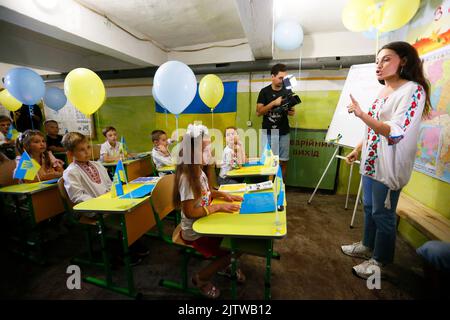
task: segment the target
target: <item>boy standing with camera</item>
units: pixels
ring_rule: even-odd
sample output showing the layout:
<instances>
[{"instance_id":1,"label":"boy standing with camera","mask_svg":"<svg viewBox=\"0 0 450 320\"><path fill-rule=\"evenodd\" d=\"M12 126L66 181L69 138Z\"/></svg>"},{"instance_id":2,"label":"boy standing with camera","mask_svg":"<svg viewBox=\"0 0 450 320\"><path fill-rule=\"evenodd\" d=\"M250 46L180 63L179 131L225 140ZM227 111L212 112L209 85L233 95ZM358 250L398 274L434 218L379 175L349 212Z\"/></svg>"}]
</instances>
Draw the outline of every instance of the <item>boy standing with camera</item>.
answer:
<instances>
[{"instance_id":1,"label":"boy standing with camera","mask_svg":"<svg viewBox=\"0 0 450 320\"><path fill-rule=\"evenodd\" d=\"M287 67L283 64L275 64L271 70L271 84L263 88L259 93L257 103L257 116L263 116L261 144L262 149L268 142L275 155L279 155L280 164L282 168L283 178L286 178L287 161L289 160L289 150L290 138L289 133L290 129L289 125L288 116L295 116L295 110L289 98L292 96L292 91L286 88L283 84L283 80L287 75Z\"/></svg>"}]
</instances>

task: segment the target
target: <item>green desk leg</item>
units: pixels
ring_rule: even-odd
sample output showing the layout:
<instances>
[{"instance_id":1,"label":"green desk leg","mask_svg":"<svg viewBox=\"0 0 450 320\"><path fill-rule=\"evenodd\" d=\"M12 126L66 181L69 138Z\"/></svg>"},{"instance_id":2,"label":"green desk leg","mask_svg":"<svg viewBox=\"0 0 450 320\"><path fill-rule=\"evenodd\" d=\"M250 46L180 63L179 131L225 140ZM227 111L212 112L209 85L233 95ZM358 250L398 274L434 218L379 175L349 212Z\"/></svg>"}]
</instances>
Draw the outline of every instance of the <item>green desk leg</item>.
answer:
<instances>
[{"instance_id":1,"label":"green desk leg","mask_svg":"<svg viewBox=\"0 0 450 320\"><path fill-rule=\"evenodd\" d=\"M267 253L266 254L266 262L265 283L265 290L264 297L267 301L267 299L271 300L271 260L273 256L273 240L269 238L266 242Z\"/></svg>"},{"instance_id":2,"label":"green desk leg","mask_svg":"<svg viewBox=\"0 0 450 320\"><path fill-rule=\"evenodd\" d=\"M230 239L231 249L231 291L232 299L236 299L237 297L237 279L236 274L237 266L236 251L237 253L236 240L233 238Z\"/></svg>"},{"instance_id":3,"label":"green desk leg","mask_svg":"<svg viewBox=\"0 0 450 320\"><path fill-rule=\"evenodd\" d=\"M19 199L19 195L11 195L12 200L15 204L14 213L17 223L17 228L18 234L10 236L12 240L18 243L18 249L13 249L11 251L31 261L36 262L41 265L45 264L42 249L42 243L40 227L35 220L31 194L26 196L26 202L27 210L22 213L21 208L21 203ZM5 204L7 201L5 195Z\"/></svg>"},{"instance_id":4,"label":"green desk leg","mask_svg":"<svg viewBox=\"0 0 450 320\"><path fill-rule=\"evenodd\" d=\"M130 258L130 253L128 245L128 240L126 226L125 215L121 215L120 218L120 223L122 230L122 243L125 261L125 270L127 279L128 289L128 295L134 297L136 294L134 286L134 281L131 263Z\"/></svg>"},{"instance_id":5,"label":"green desk leg","mask_svg":"<svg viewBox=\"0 0 450 320\"><path fill-rule=\"evenodd\" d=\"M125 217L122 214L120 223L122 228L122 244L124 248L125 262L125 267L127 278L128 287L126 288L117 286L113 283L111 267L110 262L109 255L107 251L107 244L106 229L103 215L99 214L99 219L100 237L101 241L102 251L106 280L99 279L94 277L86 277L84 280L87 282L112 291L115 292L126 295L133 298L138 298L141 296L135 292L134 283L129 254L128 245L128 241L126 233Z\"/></svg>"}]
</instances>

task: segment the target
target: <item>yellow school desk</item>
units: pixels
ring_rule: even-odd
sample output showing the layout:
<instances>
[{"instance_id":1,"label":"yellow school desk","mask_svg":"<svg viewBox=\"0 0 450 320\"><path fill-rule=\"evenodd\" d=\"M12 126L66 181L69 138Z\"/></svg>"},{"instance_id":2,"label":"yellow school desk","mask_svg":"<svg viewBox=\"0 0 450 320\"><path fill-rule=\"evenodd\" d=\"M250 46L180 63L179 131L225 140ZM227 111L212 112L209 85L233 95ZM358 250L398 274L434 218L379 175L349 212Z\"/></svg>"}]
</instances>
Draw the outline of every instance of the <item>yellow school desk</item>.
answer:
<instances>
[{"instance_id":1,"label":"yellow school desk","mask_svg":"<svg viewBox=\"0 0 450 320\"><path fill-rule=\"evenodd\" d=\"M124 166L126 173L128 181L131 181L139 177L143 177L152 175L153 171L151 161L151 153L146 153L142 156L134 159L124 160L123 161ZM107 162L101 162L101 164L113 173L118 162L105 163Z\"/></svg>"},{"instance_id":2,"label":"yellow school desk","mask_svg":"<svg viewBox=\"0 0 450 320\"><path fill-rule=\"evenodd\" d=\"M176 171L176 166L174 165L170 165L172 166L165 166L158 168L157 169L158 172L168 173L172 173Z\"/></svg>"},{"instance_id":3,"label":"yellow school desk","mask_svg":"<svg viewBox=\"0 0 450 320\"><path fill-rule=\"evenodd\" d=\"M193 225L193 230L199 234L206 236L224 237L222 245L226 244L230 246L232 255L234 256L238 250L247 253L266 257L265 288L265 298L270 300L271 296L270 286L271 280L271 260L273 256L273 240L285 237L287 233L286 212L286 198L284 195L284 205L282 211L267 213L252 214L226 213L216 213L196 220ZM232 279L232 299L236 298L236 278ZM232 258L232 274L234 274L236 269L236 259ZM212 204L221 203L225 203L224 199L213 200ZM220 191L227 190L228 186L222 184ZM238 195L243 196L243 193L234 193ZM264 190L263 192L269 192L274 190Z\"/></svg>"},{"instance_id":4,"label":"yellow school desk","mask_svg":"<svg viewBox=\"0 0 450 320\"><path fill-rule=\"evenodd\" d=\"M278 170L279 162L279 156L273 156L271 164L267 165L263 165L244 167L237 169L230 170L226 175L231 178L236 177L242 177L265 176L271 176L276 174Z\"/></svg>"},{"instance_id":5,"label":"yellow school desk","mask_svg":"<svg viewBox=\"0 0 450 320\"><path fill-rule=\"evenodd\" d=\"M41 231L38 224L43 221L51 218L65 211L63 203L58 190L56 182L51 184L47 184L42 182L36 182L34 183L25 183L7 186L0 189L0 194L4 199L4 203L7 204L7 198L11 196L15 209L15 215L19 222L19 226L22 236L18 239L25 251L18 251L16 252L30 259L40 263L44 262L42 255L42 246ZM26 209L22 211L26 215L26 220L21 219L21 209L24 198L26 203ZM28 246L36 248L35 252L36 256L28 250Z\"/></svg>"},{"instance_id":6,"label":"yellow school desk","mask_svg":"<svg viewBox=\"0 0 450 320\"><path fill-rule=\"evenodd\" d=\"M101 196L78 204L73 207L74 211L80 213L97 213L100 231L100 235L105 275L105 280L92 277L85 277L85 281L113 291L133 297L137 297L139 295L136 291L134 284L132 269L129 254L129 246L157 224L155 220L150 201L150 195L140 198L128 199L112 198L110 192ZM106 230L107 226L104 215L118 215L110 218L118 218L119 226L122 236L122 244L125 257L125 270L127 281L127 288L116 286L113 281L109 255L106 249ZM129 184L123 186L125 194L143 185L141 184Z\"/></svg>"}]
</instances>

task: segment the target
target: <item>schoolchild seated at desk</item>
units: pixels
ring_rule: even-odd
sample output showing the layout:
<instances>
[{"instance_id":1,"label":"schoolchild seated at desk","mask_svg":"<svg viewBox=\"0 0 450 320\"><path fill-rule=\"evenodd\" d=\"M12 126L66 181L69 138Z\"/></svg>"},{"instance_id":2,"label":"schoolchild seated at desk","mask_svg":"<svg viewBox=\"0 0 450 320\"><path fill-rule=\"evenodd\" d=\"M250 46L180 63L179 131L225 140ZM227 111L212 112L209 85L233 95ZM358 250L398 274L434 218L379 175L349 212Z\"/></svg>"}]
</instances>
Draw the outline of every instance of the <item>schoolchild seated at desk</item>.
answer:
<instances>
[{"instance_id":1,"label":"schoolchild seated at desk","mask_svg":"<svg viewBox=\"0 0 450 320\"><path fill-rule=\"evenodd\" d=\"M117 131L114 127L110 126L103 129L102 132L106 139L106 141L101 145L100 152L100 161L105 162L115 162L123 158L123 148L122 143L118 141Z\"/></svg>"},{"instance_id":2,"label":"schoolchild seated at desk","mask_svg":"<svg viewBox=\"0 0 450 320\"><path fill-rule=\"evenodd\" d=\"M47 120L44 122L44 126L46 133L46 135L47 149L53 152L64 152L65 150L61 143L62 139L62 135L59 135L59 128L58 123L54 120Z\"/></svg>"},{"instance_id":3,"label":"schoolchild seated at desk","mask_svg":"<svg viewBox=\"0 0 450 320\"><path fill-rule=\"evenodd\" d=\"M225 132L226 136L226 146L223 151L222 162L218 181L219 185L228 184L235 184L244 182L242 178L230 178L226 176L227 172L233 169L239 168L242 164L246 162L246 156L239 138L236 127L228 127Z\"/></svg>"},{"instance_id":4,"label":"schoolchild seated at desk","mask_svg":"<svg viewBox=\"0 0 450 320\"><path fill-rule=\"evenodd\" d=\"M97 197L108 192L111 188L112 182L105 168L100 164L90 160L91 156L91 146L86 138L83 134L76 132L71 132L64 135L62 143L69 156L73 158L73 162L65 169L63 174L64 184L66 190L69 198L75 204ZM87 216L94 217L93 215Z\"/></svg>"},{"instance_id":5,"label":"schoolchild seated at desk","mask_svg":"<svg viewBox=\"0 0 450 320\"><path fill-rule=\"evenodd\" d=\"M15 152L15 141L12 136L12 131L11 124L12 126L12 121L10 117L6 115L0 115L0 151L4 153L9 159L14 159L16 155Z\"/></svg>"},{"instance_id":6,"label":"schoolchild seated at desk","mask_svg":"<svg viewBox=\"0 0 450 320\"><path fill-rule=\"evenodd\" d=\"M46 145L45 137L39 130L26 130L25 132L20 134L16 141L16 148L19 154L21 154L25 151L41 166L34 180L29 182L34 182L54 179L62 176L63 172L63 162L60 160L55 158L51 152L47 150ZM16 164L20 163L21 156L16 156Z\"/></svg>"},{"instance_id":7,"label":"schoolchild seated at desk","mask_svg":"<svg viewBox=\"0 0 450 320\"><path fill-rule=\"evenodd\" d=\"M70 132L63 136L62 143L69 156L73 158L73 162L65 169L63 174L64 186L67 192L69 199L75 204L97 197L110 191L112 182L108 175L107 170L100 164L90 160L91 154L91 147L87 139L83 134L76 132ZM139 256L143 256L148 254L148 250L144 249L138 241L130 247L131 252ZM118 242L114 244L117 250L121 250L121 244ZM96 214L84 214L88 217L93 218L97 218ZM135 264L141 261L135 255L133 258Z\"/></svg>"},{"instance_id":8,"label":"schoolchild seated at desk","mask_svg":"<svg viewBox=\"0 0 450 320\"><path fill-rule=\"evenodd\" d=\"M173 160L171 155L168 149L169 141L166 134L163 130L154 130L152 133L152 141L154 146L152 150L152 158L156 168L157 169L161 168L165 166L169 166L173 165ZM162 176L168 173L164 172L159 172L159 176Z\"/></svg>"},{"instance_id":9,"label":"schoolchild seated at desk","mask_svg":"<svg viewBox=\"0 0 450 320\"><path fill-rule=\"evenodd\" d=\"M181 237L184 241L192 246L206 257L216 256L217 258L204 268L192 277L192 284L201 290L200 291L205 297L214 299L219 297L220 291L210 280L216 272L225 269L225 274L230 275L230 253L220 248L222 238L201 236L194 231L192 226L195 221L200 218L218 212L227 212L231 213L239 210L239 205L231 203L233 201L242 201L241 197L232 195L209 189L208 180L206 174L201 170L202 165L207 164L209 159L206 158L204 150L206 146L205 140L209 139L203 129L195 126L189 125L188 132L183 138L183 147L180 156L180 162L177 166L174 188L174 202L180 205L181 209ZM230 203L212 205L211 202L212 197L222 198ZM236 273L239 282L245 282L245 276L239 268ZM182 155L183 150L190 150L190 156Z\"/></svg>"}]
</instances>

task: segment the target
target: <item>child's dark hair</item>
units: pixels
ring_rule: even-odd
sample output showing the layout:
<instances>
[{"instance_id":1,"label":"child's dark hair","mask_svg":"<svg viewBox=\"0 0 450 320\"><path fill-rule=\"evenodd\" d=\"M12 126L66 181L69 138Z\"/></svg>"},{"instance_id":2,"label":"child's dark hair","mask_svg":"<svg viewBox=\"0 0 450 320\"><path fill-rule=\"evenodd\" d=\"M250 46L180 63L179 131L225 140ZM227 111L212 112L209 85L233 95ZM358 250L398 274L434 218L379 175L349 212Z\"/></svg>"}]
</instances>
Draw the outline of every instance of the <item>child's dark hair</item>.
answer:
<instances>
[{"instance_id":1,"label":"child's dark hair","mask_svg":"<svg viewBox=\"0 0 450 320\"><path fill-rule=\"evenodd\" d=\"M10 117L6 115L0 115L0 122L10 121L8 122L12 123L12 121Z\"/></svg>"},{"instance_id":2,"label":"child's dark hair","mask_svg":"<svg viewBox=\"0 0 450 320\"><path fill-rule=\"evenodd\" d=\"M45 126L47 126L47 124L53 123L57 125L58 125L58 122L56 120L50 119L49 120L45 120L44 125Z\"/></svg>"},{"instance_id":3,"label":"child's dark hair","mask_svg":"<svg viewBox=\"0 0 450 320\"><path fill-rule=\"evenodd\" d=\"M16 149L17 153L21 155L24 151L30 152L29 148L33 137L37 136L41 136L44 140L45 142L45 137L43 133L41 132L42 131L29 129L24 132L20 134L16 140ZM47 150L46 149L43 153L45 161L44 165L48 168L49 167L51 167L51 163L49 154Z\"/></svg>"},{"instance_id":4,"label":"child's dark hair","mask_svg":"<svg viewBox=\"0 0 450 320\"><path fill-rule=\"evenodd\" d=\"M84 142L88 142L88 138L84 135L78 132L69 132L63 136L61 143L67 152L68 151L74 151L77 145Z\"/></svg>"},{"instance_id":5,"label":"child's dark hair","mask_svg":"<svg viewBox=\"0 0 450 320\"><path fill-rule=\"evenodd\" d=\"M174 188L174 202L178 208L181 204L181 200L179 190L179 186L181 178L184 175L192 189L195 200L201 196L201 183L200 178L202 170L202 162L197 158L202 157L202 152L199 152L199 145L200 147L200 151L203 151L203 140L206 135L202 133L196 137L194 137L189 134L185 134L181 142L183 144L179 154L179 162L176 168ZM185 149L186 153L183 152Z\"/></svg>"},{"instance_id":6,"label":"child's dark hair","mask_svg":"<svg viewBox=\"0 0 450 320\"><path fill-rule=\"evenodd\" d=\"M166 133L165 131L161 130L157 129L159 130L153 130L151 134L152 142L158 141L160 139L161 135L165 135Z\"/></svg>"},{"instance_id":7,"label":"child's dark hair","mask_svg":"<svg viewBox=\"0 0 450 320\"><path fill-rule=\"evenodd\" d=\"M117 131L116 128L115 128L111 126L107 126L109 127L105 127L102 131L102 135L103 134L105 138L107 134L110 131Z\"/></svg>"}]
</instances>

